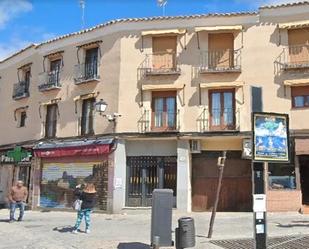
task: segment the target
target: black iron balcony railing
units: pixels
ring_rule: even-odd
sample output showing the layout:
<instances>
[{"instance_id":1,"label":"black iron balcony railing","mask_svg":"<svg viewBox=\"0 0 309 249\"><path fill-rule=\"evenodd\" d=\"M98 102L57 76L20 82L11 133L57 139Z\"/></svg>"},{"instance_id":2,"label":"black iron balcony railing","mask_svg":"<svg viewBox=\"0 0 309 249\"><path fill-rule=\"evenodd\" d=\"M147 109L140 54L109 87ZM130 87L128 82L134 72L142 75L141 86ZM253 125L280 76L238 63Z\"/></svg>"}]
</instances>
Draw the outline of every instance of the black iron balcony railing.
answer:
<instances>
[{"instance_id":1,"label":"black iron balcony railing","mask_svg":"<svg viewBox=\"0 0 309 249\"><path fill-rule=\"evenodd\" d=\"M91 81L99 80L100 76L99 75L99 62L97 61L90 61L92 62L88 62L81 64L79 64L75 65L75 74L74 81L75 79L75 84L79 84Z\"/></svg>"},{"instance_id":2,"label":"black iron balcony railing","mask_svg":"<svg viewBox=\"0 0 309 249\"><path fill-rule=\"evenodd\" d=\"M236 131L240 129L240 110L236 108L236 112L233 108L224 108L224 110L218 109L213 109L210 111L206 108L204 108L202 112L197 119L197 128L199 132L216 131Z\"/></svg>"},{"instance_id":3,"label":"black iron balcony railing","mask_svg":"<svg viewBox=\"0 0 309 249\"><path fill-rule=\"evenodd\" d=\"M154 132L158 131L162 132L167 131L177 131L180 129L179 110L171 112L165 112L161 111L153 112L149 110L145 110L142 116L138 122L139 130L139 132Z\"/></svg>"},{"instance_id":4,"label":"black iron balcony railing","mask_svg":"<svg viewBox=\"0 0 309 249\"><path fill-rule=\"evenodd\" d=\"M304 44L306 45L301 45L289 46L283 49L283 50L278 57L275 62L279 68L281 70L298 69L305 68L309 68L309 44Z\"/></svg>"},{"instance_id":5,"label":"black iron balcony railing","mask_svg":"<svg viewBox=\"0 0 309 249\"><path fill-rule=\"evenodd\" d=\"M45 72L41 73L39 76L40 84L38 87L39 91L41 91L41 92L55 89L59 89L61 88L60 79L61 74L60 70L55 70L57 71Z\"/></svg>"},{"instance_id":6,"label":"black iron balcony railing","mask_svg":"<svg viewBox=\"0 0 309 249\"><path fill-rule=\"evenodd\" d=\"M20 81L22 82L15 83L13 87L13 93L12 97L15 101L16 100L24 98L29 97L29 85L30 83L26 81Z\"/></svg>"},{"instance_id":7,"label":"black iron balcony railing","mask_svg":"<svg viewBox=\"0 0 309 249\"><path fill-rule=\"evenodd\" d=\"M139 68L140 69L144 70L145 74L148 75L152 75L173 74L180 74L181 70L178 61L178 57L177 53L171 52L161 52L159 53L147 54L145 59L144 60L141 64Z\"/></svg>"},{"instance_id":8,"label":"black iron balcony railing","mask_svg":"<svg viewBox=\"0 0 309 249\"><path fill-rule=\"evenodd\" d=\"M212 50L202 51L200 55L200 70L199 68L200 73L207 73L228 72L241 72L241 49L234 50L232 49L223 49L221 50Z\"/></svg>"}]
</instances>

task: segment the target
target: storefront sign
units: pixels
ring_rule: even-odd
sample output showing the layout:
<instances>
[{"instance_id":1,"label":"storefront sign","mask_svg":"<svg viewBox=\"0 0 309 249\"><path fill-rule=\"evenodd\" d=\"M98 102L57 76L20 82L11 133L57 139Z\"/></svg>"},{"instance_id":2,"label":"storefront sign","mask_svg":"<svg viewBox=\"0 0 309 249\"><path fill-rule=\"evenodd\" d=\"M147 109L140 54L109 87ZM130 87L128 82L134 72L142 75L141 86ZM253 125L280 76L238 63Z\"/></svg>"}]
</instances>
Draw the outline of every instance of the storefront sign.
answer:
<instances>
[{"instance_id":1,"label":"storefront sign","mask_svg":"<svg viewBox=\"0 0 309 249\"><path fill-rule=\"evenodd\" d=\"M108 144L104 145L93 145L85 146L73 147L59 148L43 149L39 149L35 150L35 154L37 157L46 158L60 157L75 156L82 156L99 155L106 154L110 152L110 147L112 147Z\"/></svg>"},{"instance_id":2,"label":"storefront sign","mask_svg":"<svg viewBox=\"0 0 309 249\"><path fill-rule=\"evenodd\" d=\"M253 152L253 160L256 161L285 162L289 162L289 124L288 115L284 114L270 113L253 113L253 147L252 145Z\"/></svg>"},{"instance_id":3,"label":"storefront sign","mask_svg":"<svg viewBox=\"0 0 309 249\"><path fill-rule=\"evenodd\" d=\"M32 156L31 152L28 151L21 148L21 147L18 146L13 149L14 150L8 151L0 155L0 159L1 163L17 163L21 164L30 162L32 157Z\"/></svg>"}]
</instances>

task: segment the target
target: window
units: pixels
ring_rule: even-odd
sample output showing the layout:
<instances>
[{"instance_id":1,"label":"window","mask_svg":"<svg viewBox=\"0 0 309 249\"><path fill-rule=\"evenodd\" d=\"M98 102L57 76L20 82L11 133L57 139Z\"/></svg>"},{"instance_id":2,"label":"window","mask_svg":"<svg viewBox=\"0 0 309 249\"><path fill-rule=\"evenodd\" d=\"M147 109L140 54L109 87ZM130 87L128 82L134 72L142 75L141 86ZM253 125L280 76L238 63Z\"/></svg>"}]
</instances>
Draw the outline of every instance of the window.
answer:
<instances>
[{"instance_id":1,"label":"window","mask_svg":"<svg viewBox=\"0 0 309 249\"><path fill-rule=\"evenodd\" d=\"M54 85L59 85L60 79L60 72L62 60L60 59L55 59L57 60L52 60L50 63L50 70L48 80L50 81L47 83Z\"/></svg>"},{"instance_id":2,"label":"window","mask_svg":"<svg viewBox=\"0 0 309 249\"><path fill-rule=\"evenodd\" d=\"M234 89L228 89L224 90L210 90L209 93L210 120L210 128L213 130L226 130L226 129L230 130L235 129L235 101L234 97L235 93Z\"/></svg>"},{"instance_id":3,"label":"window","mask_svg":"<svg viewBox=\"0 0 309 249\"><path fill-rule=\"evenodd\" d=\"M86 50L85 63L85 80L97 78L98 74L98 47L93 48L89 49Z\"/></svg>"},{"instance_id":4,"label":"window","mask_svg":"<svg viewBox=\"0 0 309 249\"><path fill-rule=\"evenodd\" d=\"M292 108L309 108L309 88L308 86L305 86L301 87L293 87L291 88L292 102Z\"/></svg>"},{"instance_id":5,"label":"window","mask_svg":"<svg viewBox=\"0 0 309 249\"><path fill-rule=\"evenodd\" d=\"M83 100L82 108L81 127L81 135L89 135L94 134L93 120L94 120L95 101L95 98L91 98Z\"/></svg>"},{"instance_id":6,"label":"window","mask_svg":"<svg viewBox=\"0 0 309 249\"><path fill-rule=\"evenodd\" d=\"M153 69L159 71L172 70L176 68L176 54L177 40L177 36L168 36L166 37L153 37L152 40L152 47L153 51L152 64Z\"/></svg>"},{"instance_id":7,"label":"window","mask_svg":"<svg viewBox=\"0 0 309 249\"><path fill-rule=\"evenodd\" d=\"M19 127L25 127L25 122L27 117L26 112L27 111L24 111L20 112L20 114Z\"/></svg>"},{"instance_id":8,"label":"window","mask_svg":"<svg viewBox=\"0 0 309 249\"><path fill-rule=\"evenodd\" d=\"M52 138L56 136L57 123L57 119L58 105L56 104L50 104L52 105L47 105L46 119L45 128L45 137L48 138Z\"/></svg>"},{"instance_id":9,"label":"window","mask_svg":"<svg viewBox=\"0 0 309 249\"><path fill-rule=\"evenodd\" d=\"M295 166L291 164L282 164L274 163L276 164L269 163L268 166L268 174L269 188L274 190L277 189L296 189L295 174Z\"/></svg>"},{"instance_id":10,"label":"window","mask_svg":"<svg viewBox=\"0 0 309 249\"><path fill-rule=\"evenodd\" d=\"M25 88L25 92L28 93L29 91L30 82L31 72L29 67L28 69L24 71L24 76Z\"/></svg>"},{"instance_id":11,"label":"window","mask_svg":"<svg viewBox=\"0 0 309 249\"><path fill-rule=\"evenodd\" d=\"M231 68L233 67L234 55L234 37L233 33L219 33L215 34L209 34L208 39L208 44L209 42L208 49L209 47L208 56L208 65L210 69L223 68Z\"/></svg>"},{"instance_id":12,"label":"window","mask_svg":"<svg viewBox=\"0 0 309 249\"><path fill-rule=\"evenodd\" d=\"M152 129L155 130L175 130L176 128L177 111L176 108L176 92L154 92L153 94L152 105Z\"/></svg>"}]
</instances>

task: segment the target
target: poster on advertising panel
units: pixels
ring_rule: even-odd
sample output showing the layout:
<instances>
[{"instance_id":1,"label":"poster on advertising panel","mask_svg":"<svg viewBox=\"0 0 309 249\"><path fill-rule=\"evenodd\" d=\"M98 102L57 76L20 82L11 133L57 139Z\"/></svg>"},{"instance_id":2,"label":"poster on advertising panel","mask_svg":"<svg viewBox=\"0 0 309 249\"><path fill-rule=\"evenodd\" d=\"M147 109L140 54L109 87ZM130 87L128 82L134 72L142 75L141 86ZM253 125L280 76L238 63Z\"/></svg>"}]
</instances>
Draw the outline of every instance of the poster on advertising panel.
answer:
<instances>
[{"instance_id":1,"label":"poster on advertising panel","mask_svg":"<svg viewBox=\"0 0 309 249\"><path fill-rule=\"evenodd\" d=\"M283 162L289 162L289 122L288 115L284 114L272 113L253 113L253 143L252 147L253 155L253 160L256 161Z\"/></svg>"}]
</instances>

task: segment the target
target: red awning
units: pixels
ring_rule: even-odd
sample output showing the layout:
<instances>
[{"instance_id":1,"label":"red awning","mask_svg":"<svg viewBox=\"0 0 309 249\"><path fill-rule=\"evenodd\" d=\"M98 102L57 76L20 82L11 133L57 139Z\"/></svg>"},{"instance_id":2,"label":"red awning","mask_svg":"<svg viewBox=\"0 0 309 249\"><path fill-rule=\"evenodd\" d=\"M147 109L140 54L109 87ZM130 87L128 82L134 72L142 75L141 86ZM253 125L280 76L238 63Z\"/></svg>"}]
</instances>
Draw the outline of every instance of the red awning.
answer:
<instances>
[{"instance_id":1,"label":"red awning","mask_svg":"<svg viewBox=\"0 0 309 249\"><path fill-rule=\"evenodd\" d=\"M78 156L91 156L96 155L98 156L103 154L107 154L111 152L111 144L101 144L99 145L78 146L70 147L55 148L43 149L38 149L34 150L34 153L36 157L46 158L57 157Z\"/></svg>"}]
</instances>

